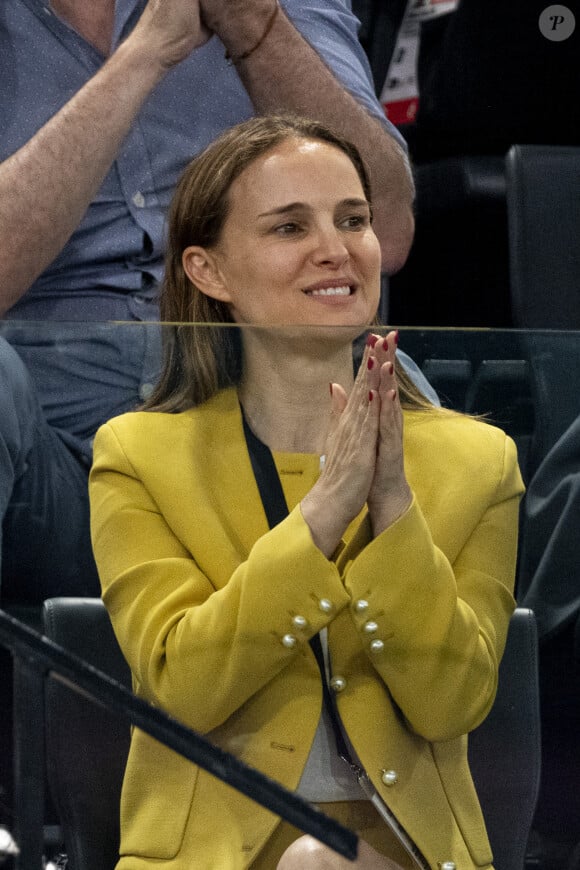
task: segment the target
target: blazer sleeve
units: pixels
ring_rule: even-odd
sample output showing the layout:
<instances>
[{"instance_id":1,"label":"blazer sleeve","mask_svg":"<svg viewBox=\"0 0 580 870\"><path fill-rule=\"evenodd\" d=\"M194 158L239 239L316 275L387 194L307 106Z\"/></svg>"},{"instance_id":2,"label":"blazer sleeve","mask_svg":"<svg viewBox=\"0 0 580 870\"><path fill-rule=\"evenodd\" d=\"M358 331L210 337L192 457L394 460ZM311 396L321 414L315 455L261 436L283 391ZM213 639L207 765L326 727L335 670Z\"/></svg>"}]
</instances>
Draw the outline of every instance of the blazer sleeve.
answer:
<instances>
[{"instance_id":1,"label":"blazer sleeve","mask_svg":"<svg viewBox=\"0 0 580 870\"><path fill-rule=\"evenodd\" d=\"M472 730L485 718L493 703L497 687L498 667L504 649L509 620L515 604L512 594L515 571L519 502L523 490L514 443L504 434L502 449L496 452L496 472L475 521L466 529L456 555L448 555L433 540L431 530L416 498L406 513L358 554L345 571L345 586L354 599L369 602L363 613L353 607L351 612L365 649L412 730L431 741L447 740ZM447 505L449 526L462 525L465 505L458 500L452 509ZM375 633L368 634L368 621L376 623ZM465 493L465 478L458 486ZM380 642L371 647L372 638Z\"/></svg>"},{"instance_id":2,"label":"blazer sleeve","mask_svg":"<svg viewBox=\"0 0 580 870\"><path fill-rule=\"evenodd\" d=\"M90 477L91 524L93 545L105 602L122 650L133 673L137 691L198 731L207 732L222 723L289 664L309 669L319 683L318 667L307 642L350 601L336 565L326 559L313 542L298 507L279 525L257 540L246 559L234 571L228 582L219 590L199 568L193 556L173 532L143 480L139 478L112 425L107 423L97 434L94 447L94 462Z\"/></svg>"}]
</instances>

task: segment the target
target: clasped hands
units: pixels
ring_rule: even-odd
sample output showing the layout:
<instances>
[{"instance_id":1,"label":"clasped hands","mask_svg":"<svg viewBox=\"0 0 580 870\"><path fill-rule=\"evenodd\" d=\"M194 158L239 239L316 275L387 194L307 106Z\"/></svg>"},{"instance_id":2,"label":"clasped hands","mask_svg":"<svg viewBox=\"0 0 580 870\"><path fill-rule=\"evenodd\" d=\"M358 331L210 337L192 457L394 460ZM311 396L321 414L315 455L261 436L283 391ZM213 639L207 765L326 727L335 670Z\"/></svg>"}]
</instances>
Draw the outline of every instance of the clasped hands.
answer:
<instances>
[{"instance_id":1,"label":"clasped hands","mask_svg":"<svg viewBox=\"0 0 580 870\"><path fill-rule=\"evenodd\" d=\"M274 0L149 0L131 38L142 40L148 47L154 57L167 69L181 62L193 51L209 40L215 32L232 54L241 55L257 41L272 13Z\"/></svg>"},{"instance_id":2,"label":"clasped hands","mask_svg":"<svg viewBox=\"0 0 580 870\"><path fill-rule=\"evenodd\" d=\"M317 545L328 558L334 552L349 524L367 503L375 538L405 512L411 503L412 494L405 475L403 445L403 418L395 375L397 332L391 330L386 337L374 335L369 336L359 371L349 396L341 384L331 383L331 416L325 451L326 459L320 478L301 503L301 510Z\"/></svg>"}]
</instances>

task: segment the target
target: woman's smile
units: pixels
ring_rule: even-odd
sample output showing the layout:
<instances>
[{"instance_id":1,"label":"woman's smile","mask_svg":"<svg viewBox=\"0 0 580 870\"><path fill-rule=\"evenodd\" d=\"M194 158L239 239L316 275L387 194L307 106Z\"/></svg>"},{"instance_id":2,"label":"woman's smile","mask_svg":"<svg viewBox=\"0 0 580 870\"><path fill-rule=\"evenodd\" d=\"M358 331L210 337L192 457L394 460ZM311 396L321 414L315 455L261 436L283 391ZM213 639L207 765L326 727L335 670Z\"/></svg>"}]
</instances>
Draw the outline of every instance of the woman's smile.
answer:
<instances>
[{"instance_id":1,"label":"woman's smile","mask_svg":"<svg viewBox=\"0 0 580 870\"><path fill-rule=\"evenodd\" d=\"M344 303L352 299L357 290L355 286L349 279L335 279L328 281L322 281L314 286L306 288L303 292L308 296L319 301L339 303Z\"/></svg>"}]
</instances>

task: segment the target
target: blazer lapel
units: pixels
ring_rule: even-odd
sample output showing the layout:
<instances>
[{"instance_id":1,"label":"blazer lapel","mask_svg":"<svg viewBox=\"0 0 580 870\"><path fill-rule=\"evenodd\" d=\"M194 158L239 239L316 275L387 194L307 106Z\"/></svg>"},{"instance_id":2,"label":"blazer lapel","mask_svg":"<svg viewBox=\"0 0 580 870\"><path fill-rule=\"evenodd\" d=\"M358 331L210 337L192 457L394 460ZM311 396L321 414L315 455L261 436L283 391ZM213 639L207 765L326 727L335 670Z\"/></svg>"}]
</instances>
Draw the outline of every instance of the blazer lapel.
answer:
<instances>
[{"instance_id":1,"label":"blazer lapel","mask_svg":"<svg viewBox=\"0 0 580 870\"><path fill-rule=\"evenodd\" d=\"M232 538L236 540L242 560L246 558L257 539L268 532L269 527L251 464L243 431L241 411L235 388L222 391L209 401L196 429L194 449L199 449L199 455L206 457L206 473L208 481L214 481L212 499L216 504ZM208 444L212 445L212 449L208 450Z\"/></svg>"}]
</instances>

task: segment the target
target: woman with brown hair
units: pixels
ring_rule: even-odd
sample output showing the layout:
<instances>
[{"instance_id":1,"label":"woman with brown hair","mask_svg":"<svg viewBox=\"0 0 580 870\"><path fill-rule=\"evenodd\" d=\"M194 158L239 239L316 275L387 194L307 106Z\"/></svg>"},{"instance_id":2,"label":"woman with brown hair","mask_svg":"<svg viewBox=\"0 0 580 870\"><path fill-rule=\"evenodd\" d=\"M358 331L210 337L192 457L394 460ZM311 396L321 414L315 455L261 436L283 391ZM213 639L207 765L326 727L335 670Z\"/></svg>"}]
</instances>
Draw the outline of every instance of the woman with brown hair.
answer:
<instances>
[{"instance_id":1,"label":"woman with brown hair","mask_svg":"<svg viewBox=\"0 0 580 870\"><path fill-rule=\"evenodd\" d=\"M494 702L498 667L512 610L519 499L522 489L514 445L500 429L432 406L397 364L397 332L370 331L379 304L381 253L372 226L370 190L365 169L354 147L315 122L290 118L258 118L233 128L191 163L178 187L169 219L169 250L161 309L167 332L165 370L145 410L113 419L98 432L90 486L94 548L107 608L134 678L135 691L360 833L360 868L489 868L492 858L467 762L465 734L481 722ZM120 870L343 867L342 859L136 730L133 736L123 792ZM353 342L369 333L358 370L353 372Z\"/></svg>"}]
</instances>

